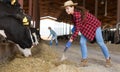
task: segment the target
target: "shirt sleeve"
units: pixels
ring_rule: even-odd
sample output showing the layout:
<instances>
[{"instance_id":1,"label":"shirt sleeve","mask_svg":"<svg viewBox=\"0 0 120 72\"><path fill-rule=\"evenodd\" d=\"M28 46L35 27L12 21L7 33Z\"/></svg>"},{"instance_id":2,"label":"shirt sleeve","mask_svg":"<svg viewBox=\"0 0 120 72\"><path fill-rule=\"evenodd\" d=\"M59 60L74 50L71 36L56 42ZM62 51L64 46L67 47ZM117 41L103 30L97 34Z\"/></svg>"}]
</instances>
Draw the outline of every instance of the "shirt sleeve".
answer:
<instances>
[{"instance_id":1,"label":"shirt sleeve","mask_svg":"<svg viewBox=\"0 0 120 72\"><path fill-rule=\"evenodd\" d=\"M82 24L81 17L80 13L76 13L74 16L75 18L74 22L75 26L75 32L72 34L71 39L75 40L78 35L78 34L80 30L80 28Z\"/></svg>"}]
</instances>

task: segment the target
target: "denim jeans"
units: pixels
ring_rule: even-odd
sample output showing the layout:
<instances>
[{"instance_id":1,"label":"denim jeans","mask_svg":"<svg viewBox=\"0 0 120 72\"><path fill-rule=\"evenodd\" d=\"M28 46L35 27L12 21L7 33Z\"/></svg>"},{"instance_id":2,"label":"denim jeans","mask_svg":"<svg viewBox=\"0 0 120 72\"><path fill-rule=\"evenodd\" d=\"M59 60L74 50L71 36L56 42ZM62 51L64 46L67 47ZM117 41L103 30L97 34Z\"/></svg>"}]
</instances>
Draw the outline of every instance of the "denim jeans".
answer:
<instances>
[{"instance_id":1,"label":"denim jeans","mask_svg":"<svg viewBox=\"0 0 120 72\"><path fill-rule=\"evenodd\" d=\"M56 43L57 46L58 44L57 36L52 36L52 39L50 41L50 47L52 45L53 41L54 39Z\"/></svg>"},{"instance_id":2,"label":"denim jeans","mask_svg":"<svg viewBox=\"0 0 120 72\"><path fill-rule=\"evenodd\" d=\"M109 52L108 49L105 44L102 36L101 27L98 27L96 31L96 36L95 34L96 41L100 47L104 55L104 56L106 59L109 58L110 54L109 56ZM87 50L86 41L87 41L86 37L81 34L80 43L81 50L82 56L82 58L85 59L87 58Z\"/></svg>"}]
</instances>

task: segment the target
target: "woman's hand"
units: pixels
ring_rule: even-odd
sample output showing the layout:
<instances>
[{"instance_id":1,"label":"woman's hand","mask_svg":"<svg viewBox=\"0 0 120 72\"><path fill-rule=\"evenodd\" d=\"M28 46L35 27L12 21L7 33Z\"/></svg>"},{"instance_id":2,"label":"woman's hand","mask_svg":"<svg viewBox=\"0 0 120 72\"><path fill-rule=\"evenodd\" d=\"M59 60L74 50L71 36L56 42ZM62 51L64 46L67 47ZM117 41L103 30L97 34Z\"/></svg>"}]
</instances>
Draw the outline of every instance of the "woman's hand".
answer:
<instances>
[{"instance_id":1,"label":"woman's hand","mask_svg":"<svg viewBox=\"0 0 120 72\"><path fill-rule=\"evenodd\" d=\"M66 48L70 48L73 41L74 40L70 38L70 40L66 43L65 47L66 45Z\"/></svg>"},{"instance_id":2,"label":"woman's hand","mask_svg":"<svg viewBox=\"0 0 120 72\"><path fill-rule=\"evenodd\" d=\"M71 37L69 41L72 42L73 42L73 39Z\"/></svg>"}]
</instances>

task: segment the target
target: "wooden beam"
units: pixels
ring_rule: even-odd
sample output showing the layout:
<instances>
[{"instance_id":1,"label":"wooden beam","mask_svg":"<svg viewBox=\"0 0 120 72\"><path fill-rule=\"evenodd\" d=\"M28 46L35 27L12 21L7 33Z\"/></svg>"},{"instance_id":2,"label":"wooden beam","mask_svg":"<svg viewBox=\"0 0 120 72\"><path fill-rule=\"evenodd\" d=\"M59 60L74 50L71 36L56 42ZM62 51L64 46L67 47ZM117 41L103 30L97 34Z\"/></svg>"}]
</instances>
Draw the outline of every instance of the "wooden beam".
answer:
<instances>
[{"instance_id":1,"label":"wooden beam","mask_svg":"<svg viewBox=\"0 0 120 72\"><path fill-rule=\"evenodd\" d=\"M34 24L35 22L35 27L38 28L39 28L40 18L40 12L39 8L40 10L39 5L39 0L33 0L33 20L35 21Z\"/></svg>"},{"instance_id":2,"label":"wooden beam","mask_svg":"<svg viewBox=\"0 0 120 72\"><path fill-rule=\"evenodd\" d=\"M95 0L95 15L97 18L98 14L98 0Z\"/></svg>"},{"instance_id":3,"label":"wooden beam","mask_svg":"<svg viewBox=\"0 0 120 72\"><path fill-rule=\"evenodd\" d=\"M32 2L34 1L30 0L29 1L29 15L32 16L33 16L33 11L32 8L33 10L33 6Z\"/></svg>"},{"instance_id":4,"label":"wooden beam","mask_svg":"<svg viewBox=\"0 0 120 72\"><path fill-rule=\"evenodd\" d=\"M87 6L86 5L86 0L83 0L83 7Z\"/></svg>"},{"instance_id":5,"label":"wooden beam","mask_svg":"<svg viewBox=\"0 0 120 72\"><path fill-rule=\"evenodd\" d=\"M117 4L117 23L120 23L120 0L116 0L118 1Z\"/></svg>"},{"instance_id":6,"label":"wooden beam","mask_svg":"<svg viewBox=\"0 0 120 72\"><path fill-rule=\"evenodd\" d=\"M23 0L18 0L19 4L20 3L22 9L23 7Z\"/></svg>"}]
</instances>

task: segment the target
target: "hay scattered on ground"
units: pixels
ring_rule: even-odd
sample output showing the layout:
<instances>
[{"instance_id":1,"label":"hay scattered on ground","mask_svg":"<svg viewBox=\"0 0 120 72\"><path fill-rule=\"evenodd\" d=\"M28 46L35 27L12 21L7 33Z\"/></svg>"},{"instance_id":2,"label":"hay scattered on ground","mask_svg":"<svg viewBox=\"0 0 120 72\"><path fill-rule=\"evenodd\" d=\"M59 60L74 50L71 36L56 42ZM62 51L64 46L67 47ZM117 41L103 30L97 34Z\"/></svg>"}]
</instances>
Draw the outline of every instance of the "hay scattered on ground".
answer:
<instances>
[{"instance_id":1,"label":"hay scattered on ground","mask_svg":"<svg viewBox=\"0 0 120 72\"><path fill-rule=\"evenodd\" d=\"M10 62L5 63L0 65L0 72L119 72L120 70L120 64L112 63L114 64L113 67L109 68L105 68L102 63L102 65L100 65L102 61L99 61L98 64L95 60L89 59L92 60L89 64L89 66L87 67L81 67L77 64L68 60L60 61L60 57L58 53L55 53L59 51L56 51L55 46L54 45L51 49L49 46L47 42L43 41L41 42L40 43L40 44L36 46L32 49L33 56L28 58L24 58L24 57L18 55L17 57L16 55L16 58ZM94 61L96 62L91 62Z\"/></svg>"},{"instance_id":2,"label":"hay scattered on ground","mask_svg":"<svg viewBox=\"0 0 120 72\"><path fill-rule=\"evenodd\" d=\"M0 65L0 72L50 72L48 71L52 68L56 68L55 67L59 66L59 65L64 63L65 64L70 64L70 63L69 61L65 61L61 62L58 57L58 54L53 50L55 49L50 48L46 43L42 42L38 45L36 46L32 49L33 56L28 58L25 58L19 55L13 60L10 62L3 64Z\"/></svg>"}]
</instances>

